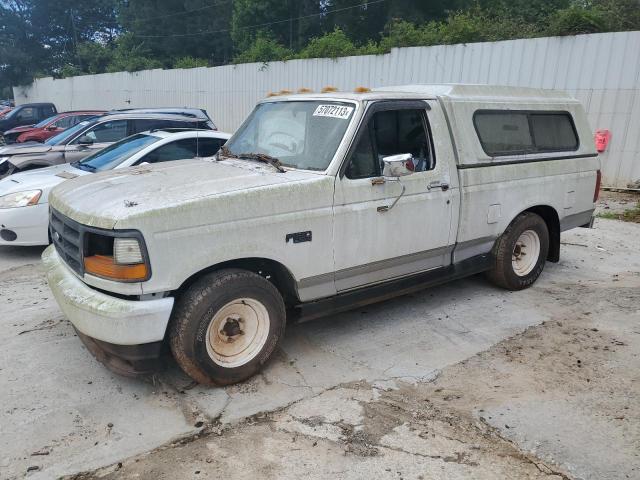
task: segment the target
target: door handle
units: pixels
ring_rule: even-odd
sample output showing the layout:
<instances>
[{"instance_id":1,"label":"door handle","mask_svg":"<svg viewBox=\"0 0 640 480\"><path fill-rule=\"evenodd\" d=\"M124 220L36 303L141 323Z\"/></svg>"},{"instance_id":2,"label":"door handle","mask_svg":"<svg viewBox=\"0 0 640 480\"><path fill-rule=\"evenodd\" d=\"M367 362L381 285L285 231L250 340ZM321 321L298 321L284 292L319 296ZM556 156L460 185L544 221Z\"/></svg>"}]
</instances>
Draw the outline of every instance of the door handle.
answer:
<instances>
[{"instance_id":1,"label":"door handle","mask_svg":"<svg viewBox=\"0 0 640 480\"><path fill-rule=\"evenodd\" d=\"M435 188L439 188L443 191L447 191L450 187L449 183L440 181L432 181L434 182L430 182L427 186L428 190L431 190Z\"/></svg>"}]
</instances>

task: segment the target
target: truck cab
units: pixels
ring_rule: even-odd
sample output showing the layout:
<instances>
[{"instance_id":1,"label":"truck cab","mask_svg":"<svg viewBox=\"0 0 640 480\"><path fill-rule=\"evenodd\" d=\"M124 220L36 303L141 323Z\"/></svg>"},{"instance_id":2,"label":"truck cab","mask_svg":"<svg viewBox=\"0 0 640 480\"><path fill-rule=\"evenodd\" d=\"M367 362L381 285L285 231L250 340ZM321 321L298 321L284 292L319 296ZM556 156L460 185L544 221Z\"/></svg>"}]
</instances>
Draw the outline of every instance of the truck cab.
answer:
<instances>
[{"instance_id":1,"label":"truck cab","mask_svg":"<svg viewBox=\"0 0 640 480\"><path fill-rule=\"evenodd\" d=\"M8 113L2 117L0 117L0 134L3 132L19 126L32 125L36 124L56 114L57 110L54 104L50 103L31 103L20 105L14 108Z\"/></svg>"},{"instance_id":2,"label":"truck cab","mask_svg":"<svg viewBox=\"0 0 640 480\"><path fill-rule=\"evenodd\" d=\"M518 291L531 285L541 274L546 261L558 261L561 230L590 224L598 188L599 162L582 106L562 92L508 87L461 85L408 85L354 93L335 92L278 96L262 100L215 158L202 162L170 162L70 180L55 188L50 196L50 227L53 244L43 255L54 296L90 350L105 364L125 374L151 371L166 344L184 371L198 382L221 385L244 380L258 371L281 342L287 321L317 317L483 271L499 287Z\"/></svg>"}]
</instances>

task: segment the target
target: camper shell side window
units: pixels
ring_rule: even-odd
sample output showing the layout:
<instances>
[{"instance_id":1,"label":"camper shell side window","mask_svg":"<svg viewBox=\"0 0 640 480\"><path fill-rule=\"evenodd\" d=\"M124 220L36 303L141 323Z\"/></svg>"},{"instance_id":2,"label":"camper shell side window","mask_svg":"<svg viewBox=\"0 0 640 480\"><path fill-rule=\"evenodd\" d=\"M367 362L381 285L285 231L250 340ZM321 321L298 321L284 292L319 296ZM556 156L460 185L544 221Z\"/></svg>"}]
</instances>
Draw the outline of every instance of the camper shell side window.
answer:
<instances>
[{"instance_id":1,"label":"camper shell side window","mask_svg":"<svg viewBox=\"0 0 640 480\"><path fill-rule=\"evenodd\" d=\"M491 157L556 152L577 151L580 144L576 128L571 113L563 111L522 110L478 110L474 113L473 121L477 136L485 153Z\"/></svg>"}]
</instances>

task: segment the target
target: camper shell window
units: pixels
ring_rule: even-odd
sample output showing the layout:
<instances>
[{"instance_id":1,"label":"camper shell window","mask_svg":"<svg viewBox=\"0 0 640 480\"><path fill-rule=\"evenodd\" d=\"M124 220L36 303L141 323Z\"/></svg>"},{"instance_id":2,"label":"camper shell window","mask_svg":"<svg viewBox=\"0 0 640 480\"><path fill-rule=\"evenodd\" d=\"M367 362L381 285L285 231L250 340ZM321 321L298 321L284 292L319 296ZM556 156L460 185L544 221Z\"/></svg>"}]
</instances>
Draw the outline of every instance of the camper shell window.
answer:
<instances>
[{"instance_id":1,"label":"camper shell window","mask_svg":"<svg viewBox=\"0 0 640 480\"><path fill-rule=\"evenodd\" d=\"M572 151L578 150L579 141L576 129L571 115L567 112L504 110L479 110L474 113L473 121L476 131L484 152L491 157L537 153Z\"/></svg>"}]
</instances>

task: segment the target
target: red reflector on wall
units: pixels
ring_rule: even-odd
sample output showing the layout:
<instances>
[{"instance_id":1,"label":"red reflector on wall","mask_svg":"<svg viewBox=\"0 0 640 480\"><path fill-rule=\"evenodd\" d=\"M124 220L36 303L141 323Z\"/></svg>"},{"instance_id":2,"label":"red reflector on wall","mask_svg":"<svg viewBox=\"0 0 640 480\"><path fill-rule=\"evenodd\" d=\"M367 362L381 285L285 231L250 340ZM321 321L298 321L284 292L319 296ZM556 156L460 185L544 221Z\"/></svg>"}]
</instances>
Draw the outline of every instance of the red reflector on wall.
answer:
<instances>
[{"instance_id":1,"label":"red reflector on wall","mask_svg":"<svg viewBox=\"0 0 640 480\"><path fill-rule=\"evenodd\" d=\"M601 153L605 151L611 138L611 132L606 129L596 130L595 137L595 143L597 152Z\"/></svg>"}]
</instances>

